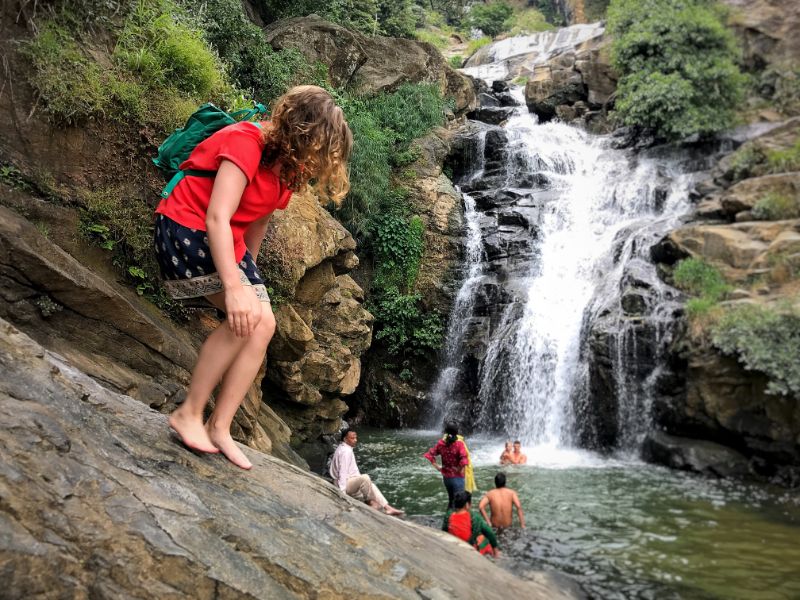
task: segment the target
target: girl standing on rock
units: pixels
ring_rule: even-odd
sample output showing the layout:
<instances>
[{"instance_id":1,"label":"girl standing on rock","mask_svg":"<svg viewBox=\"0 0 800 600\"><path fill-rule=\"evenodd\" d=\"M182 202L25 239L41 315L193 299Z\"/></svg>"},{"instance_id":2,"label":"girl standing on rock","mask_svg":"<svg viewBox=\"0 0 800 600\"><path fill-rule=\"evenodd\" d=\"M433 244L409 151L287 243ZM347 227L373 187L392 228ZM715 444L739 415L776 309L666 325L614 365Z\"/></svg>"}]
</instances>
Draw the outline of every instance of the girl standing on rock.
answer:
<instances>
[{"instance_id":1,"label":"girl standing on rock","mask_svg":"<svg viewBox=\"0 0 800 600\"><path fill-rule=\"evenodd\" d=\"M321 195L339 203L349 189L347 166L353 139L342 111L327 92L318 86L297 86L276 100L270 121L259 124L244 122L228 125L200 143L181 166L184 171L217 171L214 178L187 175L158 206L154 240L157 257L168 294L177 299L204 297L227 315L227 320L211 333L200 350L185 401L170 415L169 424L188 448L209 453L222 452L231 462L246 470L253 466L231 437L230 430L233 418L261 366L276 325L269 298L255 262L272 211L285 208L293 192L300 190L313 178ZM203 422L203 412L215 387L222 381L209 421Z\"/></svg>"}]
</instances>

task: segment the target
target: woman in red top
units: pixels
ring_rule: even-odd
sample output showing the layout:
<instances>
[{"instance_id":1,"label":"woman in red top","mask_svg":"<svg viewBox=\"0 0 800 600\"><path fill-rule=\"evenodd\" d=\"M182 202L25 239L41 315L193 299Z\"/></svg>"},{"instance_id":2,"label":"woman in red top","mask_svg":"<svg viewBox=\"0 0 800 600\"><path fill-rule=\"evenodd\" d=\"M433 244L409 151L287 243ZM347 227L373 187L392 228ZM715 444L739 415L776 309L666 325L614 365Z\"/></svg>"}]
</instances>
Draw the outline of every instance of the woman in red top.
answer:
<instances>
[{"instance_id":1,"label":"woman in red top","mask_svg":"<svg viewBox=\"0 0 800 600\"><path fill-rule=\"evenodd\" d=\"M347 165L352 146L352 136L341 109L326 91L316 86L298 86L276 100L270 121L259 124L244 122L225 127L200 143L181 166L183 170L216 170L215 178L186 176L156 209L155 248L167 291L175 298L204 297L228 317L207 339L200 351L185 401L170 415L169 423L189 448L210 453L222 452L235 465L248 470L252 465L230 436L231 422L261 365L276 326L266 288L254 264L272 212L286 206L293 192L300 190L314 177L319 196L339 203L349 189ZM209 421L203 422L203 411L216 385L222 381Z\"/></svg>"},{"instance_id":2,"label":"woman in red top","mask_svg":"<svg viewBox=\"0 0 800 600\"><path fill-rule=\"evenodd\" d=\"M454 423L449 423L445 425L444 438L437 441L436 445L423 455L442 474L443 482L448 494L448 509L452 509L454 505L454 497L456 493L465 490L465 468L470 463L464 443L458 439L458 426ZM437 464L436 455L441 455L441 467Z\"/></svg>"}]
</instances>

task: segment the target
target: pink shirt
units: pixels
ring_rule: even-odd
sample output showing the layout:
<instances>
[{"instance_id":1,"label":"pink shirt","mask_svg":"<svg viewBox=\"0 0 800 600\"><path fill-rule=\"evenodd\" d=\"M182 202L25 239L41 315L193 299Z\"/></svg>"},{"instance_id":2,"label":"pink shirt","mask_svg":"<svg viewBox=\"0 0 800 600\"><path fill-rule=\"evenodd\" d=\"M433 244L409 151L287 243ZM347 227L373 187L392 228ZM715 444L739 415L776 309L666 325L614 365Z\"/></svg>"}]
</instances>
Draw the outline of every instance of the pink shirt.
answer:
<instances>
[{"instance_id":1,"label":"pink shirt","mask_svg":"<svg viewBox=\"0 0 800 600\"><path fill-rule=\"evenodd\" d=\"M459 439L451 444L447 444L444 440L439 440L436 445L427 452L424 457L434 464L436 463L436 455L441 455L442 459L442 475L446 478L459 478L464 477L463 469L469 462L464 444Z\"/></svg>"},{"instance_id":2,"label":"pink shirt","mask_svg":"<svg viewBox=\"0 0 800 600\"><path fill-rule=\"evenodd\" d=\"M331 460L330 467L330 474L334 481L342 491L346 491L346 483L349 478L360 476L360 472L357 466L353 448L343 441L336 449Z\"/></svg>"}]
</instances>

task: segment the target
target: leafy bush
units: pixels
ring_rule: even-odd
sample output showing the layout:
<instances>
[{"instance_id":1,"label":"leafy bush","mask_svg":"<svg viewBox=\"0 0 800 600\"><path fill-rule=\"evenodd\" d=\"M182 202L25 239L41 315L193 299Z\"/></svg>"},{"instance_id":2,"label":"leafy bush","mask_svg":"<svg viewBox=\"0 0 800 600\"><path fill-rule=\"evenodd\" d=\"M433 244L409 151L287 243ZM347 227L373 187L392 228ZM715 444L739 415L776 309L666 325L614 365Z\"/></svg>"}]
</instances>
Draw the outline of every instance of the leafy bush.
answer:
<instances>
[{"instance_id":1,"label":"leafy bush","mask_svg":"<svg viewBox=\"0 0 800 600\"><path fill-rule=\"evenodd\" d=\"M123 122L134 121L155 126L163 132L184 122L197 104L210 100L223 101L234 94L219 59L208 46L199 30L191 26L185 13L169 0L141 0L129 7L115 29L110 20L106 24L117 38L112 56L113 67L100 63L92 52L94 33L81 28L88 15L56 12L51 20L41 23L38 32L23 50L32 62L31 79L45 109L54 119L74 123L101 116ZM86 11L89 7L72 2L73 9Z\"/></svg>"},{"instance_id":2,"label":"leafy bush","mask_svg":"<svg viewBox=\"0 0 800 600\"><path fill-rule=\"evenodd\" d=\"M311 65L300 52L294 49L275 51L265 41L263 31L248 19L239 0L206 0L199 18L208 40L220 56L230 67L230 74L238 86L262 102L269 103L295 84L310 83L325 86L327 81L326 67L321 64Z\"/></svg>"},{"instance_id":3,"label":"leafy bush","mask_svg":"<svg viewBox=\"0 0 800 600\"><path fill-rule=\"evenodd\" d=\"M712 335L712 342L724 353L736 356L749 370L756 370L765 374L769 380L767 391L773 394L790 395L800 395L800 321L800 313L795 309L778 310L752 305L746 305L726 311L715 326Z\"/></svg>"},{"instance_id":4,"label":"leafy bush","mask_svg":"<svg viewBox=\"0 0 800 600\"><path fill-rule=\"evenodd\" d=\"M709 313L726 295L730 291L730 287L718 269L702 260L694 258L688 258L678 263L673 273L673 281L677 287L696 297L690 299L687 303L687 312L691 318L697 318Z\"/></svg>"},{"instance_id":5,"label":"leafy bush","mask_svg":"<svg viewBox=\"0 0 800 600\"><path fill-rule=\"evenodd\" d=\"M374 338L382 341L391 355L399 356L404 354L421 355L439 348L443 332L442 317L437 313L423 313L419 308L421 297L417 294L402 294L393 289L382 296L378 302L369 307L381 325Z\"/></svg>"},{"instance_id":6,"label":"leafy bush","mask_svg":"<svg viewBox=\"0 0 800 600\"><path fill-rule=\"evenodd\" d=\"M516 11L510 19L511 27L508 34L512 36L523 35L527 35L548 30L553 29L553 25L547 21L543 13L538 10L530 8L526 8L521 10Z\"/></svg>"},{"instance_id":7,"label":"leafy bush","mask_svg":"<svg viewBox=\"0 0 800 600\"><path fill-rule=\"evenodd\" d=\"M413 139L418 138L435 126L444 124L444 100L436 86L427 84L405 84L392 93L367 98L341 95L340 103L346 115L354 137L354 150L350 161L351 189L347 199L339 213L340 219L362 244L368 244L374 232L373 218L403 201L402 194L392 184L393 157L402 156Z\"/></svg>"},{"instance_id":8,"label":"leafy bush","mask_svg":"<svg viewBox=\"0 0 800 600\"><path fill-rule=\"evenodd\" d=\"M514 11L508 4L498 1L485 4L473 4L470 9L466 20L469 27L481 30L486 35L494 37L506 31L511 27L508 21Z\"/></svg>"},{"instance_id":9,"label":"leafy bush","mask_svg":"<svg viewBox=\"0 0 800 600\"><path fill-rule=\"evenodd\" d=\"M409 38L413 37L416 26L416 18L413 11L413 4L412 0L381 0L378 12L378 21L380 25L380 34L393 37Z\"/></svg>"},{"instance_id":10,"label":"leafy bush","mask_svg":"<svg viewBox=\"0 0 800 600\"><path fill-rule=\"evenodd\" d=\"M785 150L767 150L766 155L767 171L770 173L780 173L796 171L800 171L800 139L792 147Z\"/></svg>"},{"instance_id":11,"label":"leafy bush","mask_svg":"<svg viewBox=\"0 0 800 600\"><path fill-rule=\"evenodd\" d=\"M800 218L800 203L797 198L792 197L776 193L768 193L753 206L752 213L753 217L758 220L779 220Z\"/></svg>"},{"instance_id":12,"label":"leafy bush","mask_svg":"<svg viewBox=\"0 0 800 600\"><path fill-rule=\"evenodd\" d=\"M337 214L340 219L358 239L364 252L372 256L375 272L368 305L376 318L376 340L382 340L391 355L418 353L441 340L441 318L424 312L420 296L412 293L424 249L424 223L419 217L411 214L406 191L395 183L395 169L401 169L418 158L420 151L410 144L435 126L443 123L445 102L436 86L424 84L405 84L392 93L359 98L344 93L339 99L354 135L354 151L350 161L351 189L347 200Z\"/></svg>"},{"instance_id":13,"label":"leafy bush","mask_svg":"<svg viewBox=\"0 0 800 600\"><path fill-rule=\"evenodd\" d=\"M463 55L458 54L451 56L448 60L449 64L452 68L457 69L462 68L464 61Z\"/></svg>"},{"instance_id":14,"label":"leafy bush","mask_svg":"<svg viewBox=\"0 0 800 600\"><path fill-rule=\"evenodd\" d=\"M85 55L68 31L52 23L45 23L41 27L36 37L23 49L32 62L31 80L46 111L55 118L70 123L74 123L103 114L112 100L104 75L98 64Z\"/></svg>"},{"instance_id":15,"label":"leafy bush","mask_svg":"<svg viewBox=\"0 0 800 600\"><path fill-rule=\"evenodd\" d=\"M608 28L613 37L612 59L621 76L617 92L616 110L623 123L647 128L664 139L679 139L696 133L704 136L729 127L733 121L735 109L742 96L744 79L735 63L738 53L733 36L722 24L721 15L714 4L704 0L612 0L609 9Z\"/></svg>"}]
</instances>

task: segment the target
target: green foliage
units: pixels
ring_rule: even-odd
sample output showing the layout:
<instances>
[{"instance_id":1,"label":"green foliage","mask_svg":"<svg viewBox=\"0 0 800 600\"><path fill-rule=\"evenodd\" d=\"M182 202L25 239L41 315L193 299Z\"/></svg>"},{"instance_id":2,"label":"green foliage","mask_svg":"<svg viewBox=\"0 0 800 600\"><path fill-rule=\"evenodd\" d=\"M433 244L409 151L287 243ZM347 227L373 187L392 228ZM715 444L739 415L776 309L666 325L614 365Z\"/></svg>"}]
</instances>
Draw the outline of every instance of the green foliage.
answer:
<instances>
[{"instance_id":1,"label":"green foliage","mask_svg":"<svg viewBox=\"0 0 800 600\"><path fill-rule=\"evenodd\" d=\"M800 395L800 321L800 313L795 309L777 310L759 306L745 305L727 311L714 326L712 337L713 344L726 354L735 355L747 369L760 371L768 377L769 381L767 390L772 394L789 395Z\"/></svg>"},{"instance_id":2,"label":"green foliage","mask_svg":"<svg viewBox=\"0 0 800 600\"><path fill-rule=\"evenodd\" d=\"M509 31L509 36L526 35L548 30L553 29L553 25L547 21L543 13L536 9L526 8L521 10L515 11L510 20L511 27Z\"/></svg>"},{"instance_id":3,"label":"green foliage","mask_svg":"<svg viewBox=\"0 0 800 600\"><path fill-rule=\"evenodd\" d=\"M380 34L388 36L406 38L412 38L416 27L416 18L414 14L412 0L380 0L378 14L378 21L380 24Z\"/></svg>"},{"instance_id":4,"label":"green foliage","mask_svg":"<svg viewBox=\"0 0 800 600\"><path fill-rule=\"evenodd\" d=\"M470 9L466 20L468 26L480 30L487 36L494 37L506 31L510 28L509 19L514 11L506 2L496 1L485 4L473 4Z\"/></svg>"},{"instance_id":5,"label":"green foliage","mask_svg":"<svg viewBox=\"0 0 800 600\"><path fill-rule=\"evenodd\" d=\"M113 57L115 61L129 72L138 76L141 83L149 88L171 87L186 94L200 98L209 98L219 93L225 85L224 73L217 57L209 49L201 33L180 16L176 6L164 0L140 0L126 22L115 47Z\"/></svg>"},{"instance_id":6,"label":"green foliage","mask_svg":"<svg viewBox=\"0 0 800 600\"><path fill-rule=\"evenodd\" d=\"M419 41L431 44L440 50L446 49L449 44L449 35L437 31L425 30L416 30L414 34L415 38Z\"/></svg>"},{"instance_id":7,"label":"green foliage","mask_svg":"<svg viewBox=\"0 0 800 600\"><path fill-rule=\"evenodd\" d=\"M93 118L103 117L118 121L154 125L162 132L183 123L196 105L209 100L221 101L234 95L220 60L207 45L200 31L191 25L187 15L170 0L140 0L127 8L123 18L105 23L116 39L110 65L98 61L93 32L82 28L90 16L81 12L55 12L51 20L42 22L35 37L22 49L32 62L31 80L45 109L54 120L75 124ZM88 7L71 1L74 10L87 11Z\"/></svg>"},{"instance_id":8,"label":"green foliage","mask_svg":"<svg viewBox=\"0 0 800 600\"><path fill-rule=\"evenodd\" d=\"M199 18L208 40L222 58L230 67L230 74L239 87L247 91L261 102L269 103L295 84L312 84L327 86L327 73L324 64L310 64L297 49L287 49L276 51L265 41L263 31L248 19L239 0L206 0Z\"/></svg>"},{"instance_id":9,"label":"green foliage","mask_svg":"<svg viewBox=\"0 0 800 600\"><path fill-rule=\"evenodd\" d=\"M782 173L796 171L800 171L800 139L792 147L784 150L768 150L765 155L768 173Z\"/></svg>"},{"instance_id":10,"label":"green foliage","mask_svg":"<svg viewBox=\"0 0 800 600\"><path fill-rule=\"evenodd\" d=\"M689 258L679 262L674 271L673 276L675 285L681 289L693 295L705 297L718 301L722 299L731 288L719 270L701 259Z\"/></svg>"},{"instance_id":11,"label":"green foliage","mask_svg":"<svg viewBox=\"0 0 800 600\"><path fill-rule=\"evenodd\" d=\"M347 199L339 214L341 220L362 244L368 243L375 231L374 217L403 202L402 193L392 185L392 166L399 165L394 157L405 159L411 141L423 135L433 127L444 123L444 101L436 85L420 84L405 84L392 93L368 97L341 96L340 102L354 136L354 150L350 161L351 189Z\"/></svg>"},{"instance_id":12,"label":"green foliage","mask_svg":"<svg viewBox=\"0 0 800 600\"><path fill-rule=\"evenodd\" d=\"M609 4L609 0L584 0L584 9L585 15L588 21L591 22L602 20L606 18L606 14Z\"/></svg>"},{"instance_id":13,"label":"green foliage","mask_svg":"<svg viewBox=\"0 0 800 600\"><path fill-rule=\"evenodd\" d=\"M791 147L783 150L773 149L766 149L754 142L746 144L732 155L726 174L734 182L750 177L796 171L800 170L800 140Z\"/></svg>"},{"instance_id":14,"label":"green foliage","mask_svg":"<svg viewBox=\"0 0 800 600\"><path fill-rule=\"evenodd\" d=\"M528 5L533 7L540 11L547 22L559 27L567 25L555 1L553 0L529 0Z\"/></svg>"},{"instance_id":15,"label":"green foliage","mask_svg":"<svg viewBox=\"0 0 800 600\"><path fill-rule=\"evenodd\" d=\"M608 28L613 37L612 59L621 76L617 93L616 110L625 124L643 127L666 139L679 139L693 134L708 135L732 125L736 106L742 97L744 78L735 63L738 53L733 36L724 26L715 4L706 0L612 0L609 9Z\"/></svg>"},{"instance_id":16,"label":"green foliage","mask_svg":"<svg viewBox=\"0 0 800 600\"><path fill-rule=\"evenodd\" d=\"M469 58L471 56L481 48L491 43L492 41L491 37L487 36L483 36L483 37L476 39L470 41L467 48L466 54Z\"/></svg>"},{"instance_id":17,"label":"green foliage","mask_svg":"<svg viewBox=\"0 0 800 600\"><path fill-rule=\"evenodd\" d=\"M31 80L46 111L55 118L70 123L74 123L103 114L111 99L103 73L98 64L85 55L67 30L52 23L46 23L41 26L37 36L23 49L32 62Z\"/></svg>"},{"instance_id":18,"label":"green foliage","mask_svg":"<svg viewBox=\"0 0 800 600\"><path fill-rule=\"evenodd\" d=\"M441 334L441 318L423 311L421 297L413 292L424 250L424 224L421 218L412 214L406 191L395 184L395 172L417 160L421 151L411 143L434 127L444 123L444 100L436 86L424 84L405 84L392 93L367 97L341 96L340 101L354 135L354 150L350 161L351 189L346 202L337 215L359 241L363 250L372 256L375 268L369 306L376 318L376 339L381 340L391 355L419 353L438 345Z\"/></svg>"},{"instance_id":19,"label":"green foliage","mask_svg":"<svg viewBox=\"0 0 800 600\"><path fill-rule=\"evenodd\" d=\"M673 273L673 280L677 287L696 297L690 299L687 303L687 312L691 318L697 318L709 313L727 294L730 290L730 286L718 269L702 260L694 258L688 258L678 263Z\"/></svg>"},{"instance_id":20,"label":"green foliage","mask_svg":"<svg viewBox=\"0 0 800 600\"><path fill-rule=\"evenodd\" d=\"M779 220L800 218L800 202L797 198L773 192L766 195L755 204L752 210L753 217L758 220Z\"/></svg>"},{"instance_id":21,"label":"green foliage","mask_svg":"<svg viewBox=\"0 0 800 600\"><path fill-rule=\"evenodd\" d=\"M382 341L391 355L399 356L408 354L419 356L437 350L441 342L443 331L442 319L438 313L423 313L420 309L421 298L419 294L402 294L391 288L374 304L369 307L381 325L374 338Z\"/></svg>"},{"instance_id":22,"label":"green foliage","mask_svg":"<svg viewBox=\"0 0 800 600\"><path fill-rule=\"evenodd\" d=\"M461 54L452 55L448 60L449 65L454 69L458 69L462 67L464 62L464 58Z\"/></svg>"}]
</instances>

